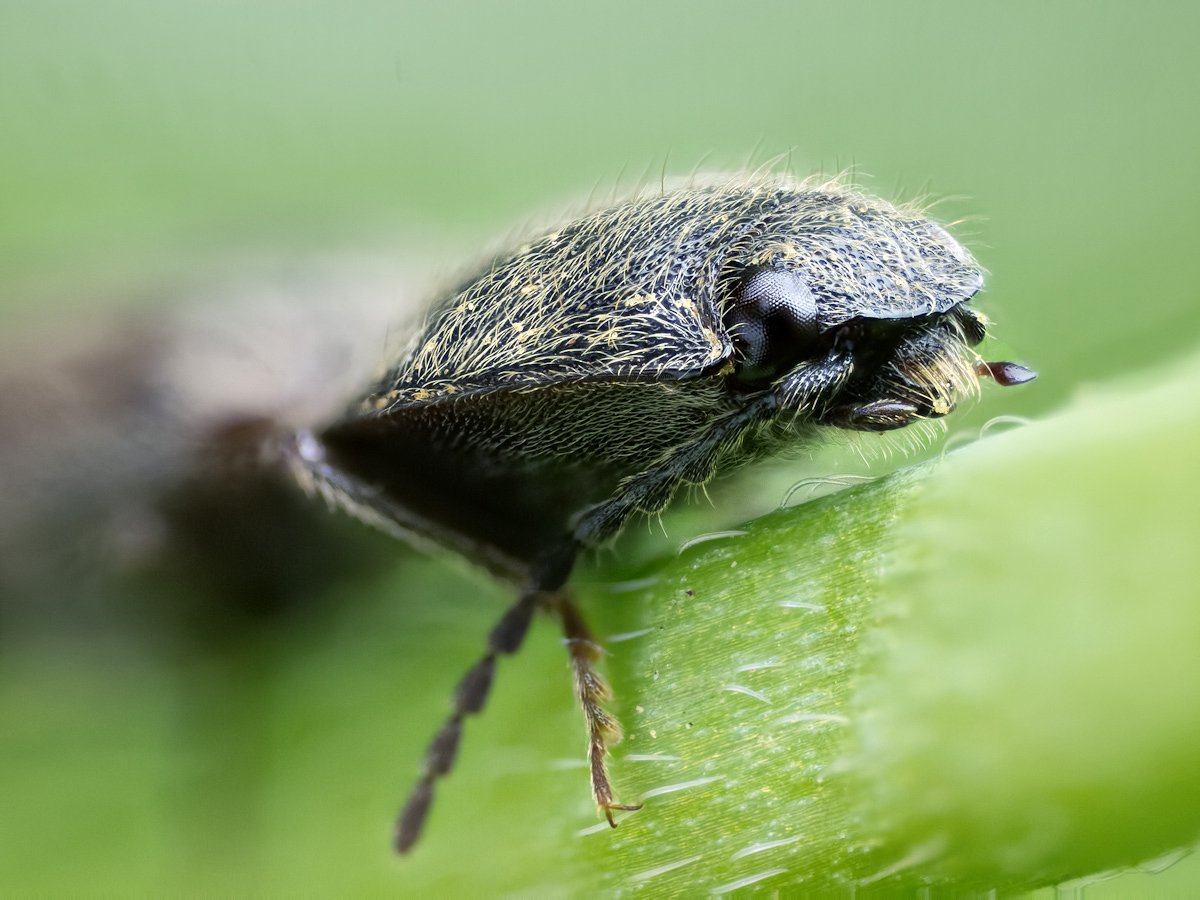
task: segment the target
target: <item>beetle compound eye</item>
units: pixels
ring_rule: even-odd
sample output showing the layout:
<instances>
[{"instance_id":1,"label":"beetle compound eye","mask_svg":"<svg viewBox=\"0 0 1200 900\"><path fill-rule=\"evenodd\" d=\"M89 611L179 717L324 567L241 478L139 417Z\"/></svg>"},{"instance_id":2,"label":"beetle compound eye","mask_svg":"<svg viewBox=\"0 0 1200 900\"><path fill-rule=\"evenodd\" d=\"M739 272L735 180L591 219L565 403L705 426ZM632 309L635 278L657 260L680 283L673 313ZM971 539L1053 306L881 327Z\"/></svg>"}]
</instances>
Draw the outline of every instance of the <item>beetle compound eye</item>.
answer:
<instances>
[{"instance_id":1,"label":"beetle compound eye","mask_svg":"<svg viewBox=\"0 0 1200 900\"><path fill-rule=\"evenodd\" d=\"M737 286L723 321L733 340L737 355L735 378L740 387L755 388L763 386L813 352L819 336L816 300L806 282L798 274L776 269L756 267L749 270Z\"/></svg>"}]
</instances>

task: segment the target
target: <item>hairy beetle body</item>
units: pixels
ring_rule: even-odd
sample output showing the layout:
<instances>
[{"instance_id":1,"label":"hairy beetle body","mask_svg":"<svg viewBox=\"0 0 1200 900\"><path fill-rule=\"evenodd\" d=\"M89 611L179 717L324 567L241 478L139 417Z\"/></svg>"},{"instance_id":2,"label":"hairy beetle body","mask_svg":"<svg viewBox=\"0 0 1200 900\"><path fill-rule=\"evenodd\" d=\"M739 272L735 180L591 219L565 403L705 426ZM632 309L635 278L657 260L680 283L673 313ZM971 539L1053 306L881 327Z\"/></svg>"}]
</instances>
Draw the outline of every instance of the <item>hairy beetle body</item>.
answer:
<instances>
[{"instance_id":1,"label":"hairy beetle body","mask_svg":"<svg viewBox=\"0 0 1200 900\"><path fill-rule=\"evenodd\" d=\"M483 707L497 656L515 651L536 607L561 614L588 727L593 789L601 810L619 809L604 772L604 752L619 732L602 707L608 691L593 669L598 650L562 587L579 550L610 540L633 514L660 511L683 484L697 484L830 426L869 431L888 430L949 413L982 373L1008 385L1033 376L1012 363L981 363L970 349L984 338L986 323L968 304L983 282L980 267L946 231L915 210L905 209L832 185L771 181L687 188L597 211L502 254L438 302L397 366L340 420L296 437L289 455L304 484L376 525L449 546L521 586L519 599L490 636L488 653L460 684L452 716L432 743L422 778L400 821L396 844L405 851L417 838L437 780L453 766L463 718Z\"/></svg>"}]
</instances>

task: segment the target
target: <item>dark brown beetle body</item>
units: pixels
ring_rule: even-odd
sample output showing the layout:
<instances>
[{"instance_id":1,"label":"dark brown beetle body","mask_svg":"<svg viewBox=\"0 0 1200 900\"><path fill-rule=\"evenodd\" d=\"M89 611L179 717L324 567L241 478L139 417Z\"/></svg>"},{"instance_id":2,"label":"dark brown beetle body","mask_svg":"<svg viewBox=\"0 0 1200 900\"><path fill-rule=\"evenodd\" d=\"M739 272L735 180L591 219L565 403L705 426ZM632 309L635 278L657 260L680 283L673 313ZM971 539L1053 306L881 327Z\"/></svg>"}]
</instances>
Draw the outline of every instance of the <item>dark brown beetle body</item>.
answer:
<instances>
[{"instance_id":1,"label":"dark brown beetle body","mask_svg":"<svg viewBox=\"0 0 1200 900\"><path fill-rule=\"evenodd\" d=\"M983 363L970 349L985 337L985 320L968 305L983 283L981 270L964 249L925 215L833 186L773 181L686 188L593 213L503 254L436 304L401 362L343 418L316 432L297 434L287 450L292 469L307 488L388 531L446 545L520 586L519 598L490 636L488 652L459 686L452 715L430 748L421 780L400 821L396 846L404 852L418 837L437 779L452 768L464 717L483 707L497 656L517 650L536 607L561 614L588 728L593 790L603 812L621 808L608 784L603 756L620 732L601 707L609 692L592 668L599 651L563 588L578 551L612 539L632 515L663 510L676 491L816 435L822 426L881 432L947 414L983 373L1009 385L1033 376L1012 363Z\"/></svg>"}]
</instances>

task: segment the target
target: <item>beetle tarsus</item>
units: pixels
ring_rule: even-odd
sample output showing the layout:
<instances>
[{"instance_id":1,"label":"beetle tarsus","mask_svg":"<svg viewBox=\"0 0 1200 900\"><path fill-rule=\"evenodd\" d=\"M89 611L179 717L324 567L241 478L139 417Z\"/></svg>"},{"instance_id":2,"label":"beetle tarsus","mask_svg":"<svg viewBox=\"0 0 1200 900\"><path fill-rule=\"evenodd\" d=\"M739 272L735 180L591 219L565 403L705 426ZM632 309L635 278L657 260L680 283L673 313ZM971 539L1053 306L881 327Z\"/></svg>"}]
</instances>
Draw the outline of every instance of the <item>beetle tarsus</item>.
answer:
<instances>
[{"instance_id":1,"label":"beetle tarsus","mask_svg":"<svg viewBox=\"0 0 1200 900\"><path fill-rule=\"evenodd\" d=\"M617 827L613 817L613 810L630 811L640 809L641 805L623 805L616 798L608 776L605 758L610 745L620 742L622 735L619 723L603 706L612 699L611 689L596 670L595 665L604 652L592 636L579 611L565 593L559 593L558 604L566 643L569 650L577 700L583 712L588 734L588 758L593 796L598 808L613 828Z\"/></svg>"}]
</instances>

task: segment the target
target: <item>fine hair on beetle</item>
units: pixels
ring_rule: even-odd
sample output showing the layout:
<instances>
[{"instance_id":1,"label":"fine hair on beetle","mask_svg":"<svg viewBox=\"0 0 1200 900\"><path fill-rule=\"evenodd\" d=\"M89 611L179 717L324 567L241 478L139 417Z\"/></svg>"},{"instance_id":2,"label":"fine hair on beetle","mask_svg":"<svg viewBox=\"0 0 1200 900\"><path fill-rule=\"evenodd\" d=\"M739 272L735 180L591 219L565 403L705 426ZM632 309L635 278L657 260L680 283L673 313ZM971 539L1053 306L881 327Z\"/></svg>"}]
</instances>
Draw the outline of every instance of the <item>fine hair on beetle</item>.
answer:
<instances>
[{"instance_id":1,"label":"fine hair on beetle","mask_svg":"<svg viewBox=\"0 0 1200 900\"><path fill-rule=\"evenodd\" d=\"M579 553L609 543L634 516L659 514L678 492L829 432L887 432L943 417L985 377L1005 386L1027 382L1034 374L1016 363L983 361L976 352L989 323L970 303L983 284L983 271L964 247L919 208L889 204L840 184L758 176L692 184L596 209L503 249L437 300L396 364L337 420L283 437L279 455L305 490L398 537L453 549L513 585L517 597L489 634L483 654L454 691L450 714L430 744L415 787L397 820L395 847L406 853L422 832L438 781L453 769L465 720L484 708L499 658L517 652L537 611L559 617L586 729L591 789L598 808L614 826L613 811L640 808L619 802L606 768L607 749L620 738L620 727L605 707L612 694L595 667L602 653L565 584Z\"/></svg>"}]
</instances>

